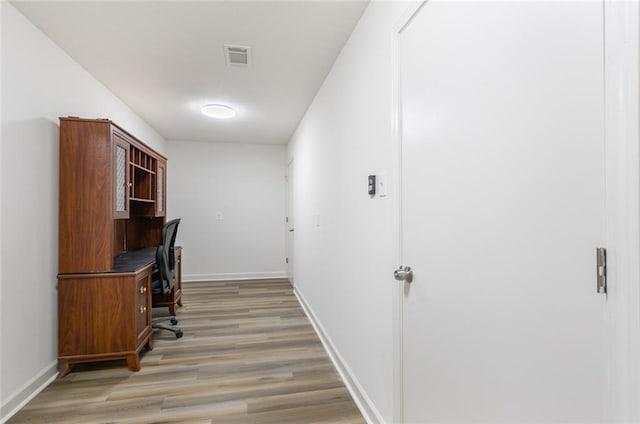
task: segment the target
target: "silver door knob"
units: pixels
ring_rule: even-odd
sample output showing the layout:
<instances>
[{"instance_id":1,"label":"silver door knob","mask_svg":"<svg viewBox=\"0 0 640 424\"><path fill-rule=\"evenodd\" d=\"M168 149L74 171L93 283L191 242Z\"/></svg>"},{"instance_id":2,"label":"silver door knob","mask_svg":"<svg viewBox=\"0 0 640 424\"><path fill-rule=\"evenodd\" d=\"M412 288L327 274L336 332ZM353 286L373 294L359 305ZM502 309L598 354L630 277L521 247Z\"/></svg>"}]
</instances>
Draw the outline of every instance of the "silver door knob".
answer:
<instances>
[{"instance_id":1,"label":"silver door knob","mask_svg":"<svg viewBox=\"0 0 640 424\"><path fill-rule=\"evenodd\" d=\"M399 281L406 281L407 283L411 283L413 279L413 272L410 266L401 266L396 270L394 272L394 278Z\"/></svg>"}]
</instances>

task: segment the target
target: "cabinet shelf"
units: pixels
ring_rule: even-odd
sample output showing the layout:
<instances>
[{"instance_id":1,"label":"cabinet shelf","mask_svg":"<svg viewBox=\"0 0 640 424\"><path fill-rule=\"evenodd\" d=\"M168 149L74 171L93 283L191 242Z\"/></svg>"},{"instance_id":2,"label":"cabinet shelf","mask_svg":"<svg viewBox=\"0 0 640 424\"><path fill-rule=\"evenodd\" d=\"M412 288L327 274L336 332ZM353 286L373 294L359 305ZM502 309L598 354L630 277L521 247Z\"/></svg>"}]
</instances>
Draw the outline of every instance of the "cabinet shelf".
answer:
<instances>
[{"instance_id":1,"label":"cabinet shelf","mask_svg":"<svg viewBox=\"0 0 640 424\"><path fill-rule=\"evenodd\" d=\"M131 165L132 173L131 171L130 192L130 200L140 202L155 202L156 196L155 190L156 182L156 177L155 172L151 172L146 168L133 163Z\"/></svg>"},{"instance_id":2,"label":"cabinet shelf","mask_svg":"<svg viewBox=\"0 0 640 424\"><path fill-rule=\"evenodd\" d=\"M152 170L144 167L135 163L131 162L130 163L131 165L136 168L144 172L151 174L151 175L155 175L155 171Z\"/></svg>"},{"instance_id":3,"label":"cabinet shelf","mask_svg":"<svg viewBox=\"0 0 640 424\"><path fill-rule=\"evenodd\" d=\"M130 153L130 159L129 161L131 165L143 171L151 174L155 174L157 159L142 147L132 146Z\"/></svg>"}]
</instances>

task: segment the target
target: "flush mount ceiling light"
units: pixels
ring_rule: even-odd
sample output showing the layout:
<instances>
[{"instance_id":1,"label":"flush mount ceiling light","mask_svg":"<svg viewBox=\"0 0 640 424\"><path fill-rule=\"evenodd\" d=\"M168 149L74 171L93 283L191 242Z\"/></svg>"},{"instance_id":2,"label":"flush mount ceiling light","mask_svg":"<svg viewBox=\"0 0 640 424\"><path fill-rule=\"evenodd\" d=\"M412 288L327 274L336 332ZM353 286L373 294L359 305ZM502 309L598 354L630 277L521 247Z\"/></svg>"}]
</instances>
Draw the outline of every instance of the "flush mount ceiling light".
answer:
<instances>
[{"instance_id":1,"label":"flush mount ceiling light","mask_svg":"<svg viewBox=\"0 0 640 424\"><path fill-rule=\"evenodd\" d=\"M204 106L201 110L204 115L214 118L219 119L226 119L234 117L236 113L234 109L228 106L219 104L209 104Z\"/></svg>"}]
</instances>

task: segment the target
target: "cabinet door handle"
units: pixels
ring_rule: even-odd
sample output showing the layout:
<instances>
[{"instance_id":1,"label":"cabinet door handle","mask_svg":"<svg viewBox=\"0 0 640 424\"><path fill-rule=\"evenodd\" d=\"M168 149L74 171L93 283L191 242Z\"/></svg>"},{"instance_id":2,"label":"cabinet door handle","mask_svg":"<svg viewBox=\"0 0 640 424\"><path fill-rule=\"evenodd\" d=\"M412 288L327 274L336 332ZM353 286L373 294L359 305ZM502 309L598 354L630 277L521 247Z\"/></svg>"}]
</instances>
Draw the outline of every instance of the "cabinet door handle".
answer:
<instances>
[{"instance_id":1,"label":"cabinet door handle","mask_svg":"<svg viewBox=\"0 0 640 424\"><path fill-rule=\"evenodd\" d=\"M139 292L141 293L139 294L142 294L146 293L147 289L145 286L140 286Z\"/></svg>"},{"instance_id":2,"label":"cabinet door handle","mask_svg":"<svg viewBox=\"0 0 640 424\"><path fill-rule=\"evenodd\" d=\"M139 308L139 312L142 313L146 312L147 309L146 306L140 306Z\"/></svg>"}]
</instances>

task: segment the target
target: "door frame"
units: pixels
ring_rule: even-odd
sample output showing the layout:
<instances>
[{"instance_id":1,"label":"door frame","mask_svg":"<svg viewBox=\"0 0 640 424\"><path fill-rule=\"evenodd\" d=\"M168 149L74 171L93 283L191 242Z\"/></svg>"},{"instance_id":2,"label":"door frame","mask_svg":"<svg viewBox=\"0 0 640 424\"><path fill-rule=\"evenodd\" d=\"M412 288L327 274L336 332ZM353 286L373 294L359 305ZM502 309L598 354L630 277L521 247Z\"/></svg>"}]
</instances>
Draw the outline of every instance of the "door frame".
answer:
<instances>
[{"instance_id":1,"label":"door frame","mask_svg":"<svg viewBox=\"0 0 640 424\"><path fill-rule=\"evenodd\" d=\"M605 236L608 255L608 285L606 322L608 359L605 365L609 371L605 414L607 421L640 422L640 406L636 403L640 395L640 288L637 282L640 281L640 47L640 5L635 2L620 2L613 0L603 0L604 22L604 55L605 165L606 215ZM393 150L393 172L397 197L395 205L396 262L399 266L402 259L402 128L400 62L402 33L429 0L422 0L410 4L392 29L391 80L391 122ZM393 385L392 422L404 423L403 398L403 286L392 279L390 270L390 284L396 284L392 301Z\"/></svg>"},{"instance_id":2,"label":"door frame","mask_svg":"<svg viewBox=\"0 0 640 424\"><path fill-rule=\"evenodd\" d=\"M396 264L401 265L403 255L402 222L402 124L400 67L401 63L400 49L402 32L427 2L429 0L422 0L410 4L393 27L391 35L392 57L391 75L392 79L391 84L392 91L391 96L391 122L393 150L393 172L395 183L394 192L398 194L395 204L395 221L394 225L396 237ZM404 290L403 285L394 280L390 272L389 276L390 284L396 285L392 298L392 339L393 347L392 352L393 364L392 368L393 378L392 419L394 423L404 423L404 415L403 375L404 369L403 359L404 355L403 348L403 296Z\"/></svg>"},{"instance_id":3,"label":"door frame","mask_svg":"<svg viewBox=\"0 0 640 424\"><path fill-rule=\"evenodd\" d=\"M295 254L293 254L295 245L294 240L294 234L290 234L291 220L295 228L294 197L295 193L294 188L295 177L294 162L293 156L288 162L285 172L285 175L287 187L285 230L286 256L286 274L292 286L295 287L294 276L294 266ZM293 173L293 179L291 177Z\"/></svg>"},{"instance_id":4,"label":"door frame","mask_svg":"<svg viewBox=\"0 0 640 424\"><path fill-rule=\"evenodd\" d=\"M609 288L607 298L607 329L609 356L609 381L607 405L607 417L609 421L640 422L640 406L637 401L640 397L640 288L637 283L640 279L640 132L639 126L640 106L639 84L640 74L640 8L637 2L620 2L613 0L604 0L605 124L606 190L606 238L609 260Z\"/></svg>"}]
</instances>

